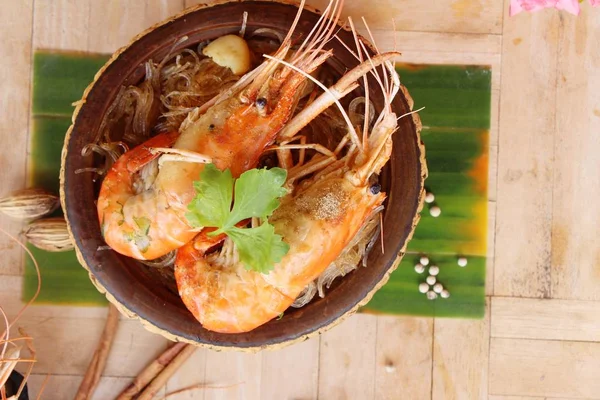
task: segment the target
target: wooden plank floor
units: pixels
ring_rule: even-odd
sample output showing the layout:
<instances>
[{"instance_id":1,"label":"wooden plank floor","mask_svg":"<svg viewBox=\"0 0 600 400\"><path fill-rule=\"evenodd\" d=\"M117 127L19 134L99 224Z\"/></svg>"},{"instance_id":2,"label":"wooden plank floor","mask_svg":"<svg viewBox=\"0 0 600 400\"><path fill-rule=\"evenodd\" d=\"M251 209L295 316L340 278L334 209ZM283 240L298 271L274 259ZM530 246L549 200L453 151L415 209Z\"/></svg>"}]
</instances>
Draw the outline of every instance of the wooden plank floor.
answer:
<instances>
[{"instance_id":1,"label":"wooden plank floor","mask_svg":"<svg viewBox=\"0 0 600 400\"><path fill-rule=\"evenodd\" d=\"M198 383L227 388L210 388L169 397L173 399L441 399L600 399L600 209L591 203L600 193L600 9L591 9L586 2L579 18L552 10L508 18L508 0L438 0L425 4L419 0L356 0L348 3L346 14L367 17L382 48L393 47L392 17L396 18L398 47L403 53L401 61L423 63L491 64L493 77L490 153L488 306L485 320L473 321L363 315L354 316L322 336L276 352L254 354L220 353L199 349L179 373L168 382L167 392ZM109 52L123 45L139 31L196 2L187 0L21 0L4 2L1 10L0 105L4 118L0 128L0 142L12 148L1 155L0 194L25 185L32 49L49 48ZM36 394L46 374L52 374L45 398L69 400L77 389L103 325L106 309L41 306L31 308L21 323L36 340L39 360L30 383L30 392ZM144 330L137 322L123 320L95 399L109 399L119 392L145 363L161 351L167 341ZM13 316L19 308L22 256L16 246L0 236L0 304ZM0 217L0 226L16 234L20 225Z\"/></svg>"}]
</instances>

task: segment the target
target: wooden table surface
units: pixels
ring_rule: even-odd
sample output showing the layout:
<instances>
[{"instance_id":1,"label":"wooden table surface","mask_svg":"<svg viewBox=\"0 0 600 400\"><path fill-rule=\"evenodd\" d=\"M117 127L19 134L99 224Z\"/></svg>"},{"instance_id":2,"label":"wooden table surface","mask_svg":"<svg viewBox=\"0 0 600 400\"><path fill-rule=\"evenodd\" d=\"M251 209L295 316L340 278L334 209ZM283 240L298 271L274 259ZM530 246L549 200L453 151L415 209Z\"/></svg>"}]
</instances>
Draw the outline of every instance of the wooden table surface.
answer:
<instances>
[{"instance_id":1,"label":"wooden table surface","mask_svg":"<svg viewBox=\"0 0 600 400\"><path fill-rule=\"evenodd\" d=\"M358 315L319 337L280 351L255 354L221 353L200 349L167 386L166 392L197 383L230 388L209 388L171 397L175 399L476 399L600 399L600 209L592 202L600 196L600 10L585 5L579 18L553 10L507 17L508 1L489 0L347 0L346 13L367 18L383 48L392 46L391 17L396 19L398 46L405 62L477 64L492 65L493 75L489 210L489 251L486 318L481 321ZM0 8L0 38L1 109L0 141L4 149L0 156L0 192L24 187L30 116L32 50L42 48L110 52L127 43L134 34L194 3L182 0L5 0ZM20 322L35 339L39 360L29 386L35 395L45 374L52 375L46 390L46 399L69 399L75 393L104 324L106 309L93 308L34 306ZM124 387L138 371L166 345L166 340L145 331L137 321L123 320L95 399L110 399ZM20 304L22 252L5 238L0 238L0 304L12 315ZM17 234L21 225L2 218L0 225Z\"/></svg>"}]
</instances>

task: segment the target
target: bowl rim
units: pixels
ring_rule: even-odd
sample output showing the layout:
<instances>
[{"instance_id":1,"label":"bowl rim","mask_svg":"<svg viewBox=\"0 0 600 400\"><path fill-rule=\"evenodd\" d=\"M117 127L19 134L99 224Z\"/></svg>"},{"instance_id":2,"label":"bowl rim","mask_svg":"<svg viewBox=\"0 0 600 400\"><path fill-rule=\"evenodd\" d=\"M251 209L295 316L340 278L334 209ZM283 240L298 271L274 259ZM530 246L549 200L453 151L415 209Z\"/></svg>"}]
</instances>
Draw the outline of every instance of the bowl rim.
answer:
<instances>
[{"instance_id":1,"label":"bowl rim","mask_svg":"<svg viewBox=\"0 0 600 400\"><path fill-rule=\"evenodd\" d=\"M357 312L359 308L367 304L378 290L387 283L392 272L397 268L405 254L407 245L413 236L424 206L425 188L425 179L429 176L425 156L425 148L421 138L422 124L418 113L414 112L409 115L415 127L416 143L419 155L418 161L420 170L418 195L417 204L409 232L396 258L385 272L383 276L364 297L348 310L327 324L305 334L279 342L256 346L242 347L203 343L180 336L159 327L152 322L141 317L119 301L96 279L77 245L74 246L76 256L81 266L87 270L89 278L92 283L100 293L105 295L110 304L117 308L120 313L131 319L139 320L144 328L153 333L158 334L171 341L188 343L200 347L218 351L233 351L253 353L263 350L276 350L314 337L334 327ZM69 237L75 244L76 242L71 226L66 205L65 178L66 174L65 165L68 152L68 148L77 117L81 109L86 103L87 97L100 77L109 66L114 62L132 45L140 39L156 29L173 21L193 12L229 3L238 3L234 0L217 0L209 4L198 4L187 8L178 13L151 26L133 37L127 44L116 50L95 75L93 80L83 92L81 100L77 101L71 120L71 124L66 133L61 155L60 182L60 202L65 215ZM405 86L401 85L400 89L411 111L414 107L414 101ZM270 2L299 7L299 3L293 0L267 0ZM305 4L303 9L318 15L323 14L320 10ZM373 51L373 44L360 35L360 39ZM342 29L349 30L348 26L341 21L337 23ZM244 0L244 2L253 4L254 0ZM261 2L265 0L255 0Z\"/></svg>"}]
</instances>

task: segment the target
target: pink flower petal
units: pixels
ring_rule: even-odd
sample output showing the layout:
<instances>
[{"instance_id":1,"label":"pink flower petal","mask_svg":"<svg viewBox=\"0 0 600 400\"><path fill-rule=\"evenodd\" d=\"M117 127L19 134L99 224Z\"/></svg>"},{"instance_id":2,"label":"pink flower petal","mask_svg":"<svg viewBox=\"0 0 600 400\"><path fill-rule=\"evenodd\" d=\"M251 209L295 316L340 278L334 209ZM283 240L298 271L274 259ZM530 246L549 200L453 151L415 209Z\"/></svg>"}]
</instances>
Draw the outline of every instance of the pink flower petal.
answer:
<instances>
[{"instance_id":1,"label":"pink flower petal","mask_svg":"<svg viewBox=\"0 0 600 400\"><path fill-rule=\"evenodd\" d=\"M523 11L532 12L536 12L545 8L549 8L554 7L559 0L511 0L509 12L511 16Z\"/></svg>"},{"instance_id":2,"label":"pink flower petal","mask_svg":"<svg viewBox=\"0 0 600 400\"><path fill-rule=\"evenodd\" d=\"M563 10L575 15L579 15L580 9L579 0L511 0L509 8L509 15L512 16L517 14L523 11L534 12L538 11L544 8L556 8L560 10ZM593 7L600 6L600 0L589 0Z\"/></svg>"},{"instance_id":3,"label":"pink flower petal","mask_svg":"<svg viewBox=\"0 0 600 400\"><path fill-rule=\"evenodd\" d=\"M589 1L591 5L591 6L596 7L600 7L600 0L589 0Z\"/></svg>"},{"instance_id":4,"label":"pink flower petal","mask_svg":"<svg viewBox=\"0 0 600 400\"><path fill-rule=\"evenodd\" d=\"M511 16L511 17L525 10L522 8L520 0L511 0L509 7L509 16Z\"/></svg>"},{"instance_id":5,"label":"pink flower petal","mask_svg":"<svg viewBox=\"0 0 600 400\"><path fill-rule=\"evenodd\" d=\"M556 8L560 10L564 10L570 13L575 15L579 15L580 11L579 1L577 0L559 0L556 5Z\"/></svg>"}]
</instances>

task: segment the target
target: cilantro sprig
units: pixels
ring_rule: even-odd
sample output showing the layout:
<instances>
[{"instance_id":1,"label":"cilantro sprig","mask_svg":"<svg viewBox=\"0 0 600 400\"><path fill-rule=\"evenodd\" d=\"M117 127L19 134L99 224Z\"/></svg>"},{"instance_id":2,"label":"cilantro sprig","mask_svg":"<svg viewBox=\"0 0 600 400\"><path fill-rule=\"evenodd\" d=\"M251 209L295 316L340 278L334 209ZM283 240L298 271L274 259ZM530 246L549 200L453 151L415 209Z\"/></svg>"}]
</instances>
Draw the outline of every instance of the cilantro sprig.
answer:
<instances>
[{"instance_id":1,"label":"cilantro sprig","mask_svg":"<svg viewBox=\"0 0 600 400\"><path fill-rule=\"evenodd\" d=\"M224 233L235 243L241 260L247 269L265 273L273 269L275 263L279 262L289 250L289 245L283 241L281 236L275 233L274 227L266 220L280 204L279 198L288 192L283 186L288 173L281 168L263 169L254 169L244 172L235 182L229 169L221 171L213 164L207 164L203 170L198 181L194 182L196 196L188 206L187 218L192 227L217 227L216 231L208 234L213 235ZM235 224L252 217L262 218L263 223L255 228L239 228Z\"/></svg>"}]
</instances>

